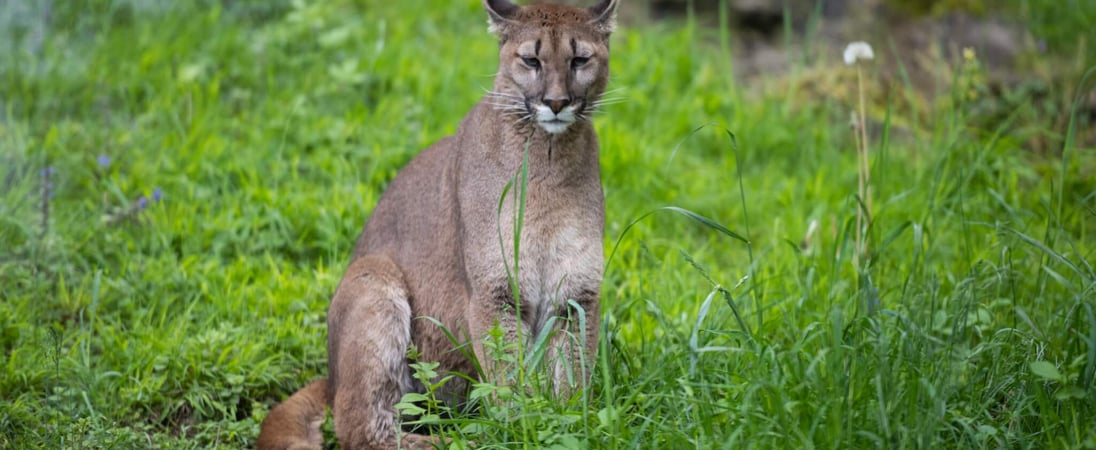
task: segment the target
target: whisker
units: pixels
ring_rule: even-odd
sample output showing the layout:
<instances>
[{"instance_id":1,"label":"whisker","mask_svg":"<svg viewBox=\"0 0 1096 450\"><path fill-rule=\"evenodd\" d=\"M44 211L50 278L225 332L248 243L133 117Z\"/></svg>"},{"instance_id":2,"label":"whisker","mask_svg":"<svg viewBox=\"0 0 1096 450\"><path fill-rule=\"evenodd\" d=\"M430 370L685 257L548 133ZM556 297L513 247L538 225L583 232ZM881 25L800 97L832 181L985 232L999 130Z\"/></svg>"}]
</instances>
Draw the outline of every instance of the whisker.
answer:
<instances>
[{"instance_id":1,"label":"whisker","mask_svg":"<svg viewBox=\"0 0 1096 450\"><path fill-rule=\"evenodd\" d=\"M497 110L516 110L523 111L527 109L522 105L509 104L491 103L489 102L485 104L493 107Z\"/></svg>"},{"instance_id":2,"label":"whisker","mask_svg":"<svg viewBox=\"0 0 1096 450\"><path fill-rule=\"evenodd\" d=\"M591 103L591 105L597 106L614 105L612 104L624 103L628 100L626 99L617 99L619 100L614 100L596 101Z\"/></svg>"},{"instance_id":3,"label":"whisker","mask_svg":"<svg viewBox=\"0 0 1096 450\"><path fill-rule=\"evenodd\" d=\"M504 92L492 91L484 89L484 92L489 96L517 99L524 101L524 97L514 94L506 93Z\"/></svg>"},{"instance_id":4,"label":"whisker","mask_svg":"<svg viewBox=\"0 0 1096 450\"><path fill-rule=\"evenodd\" d=\"M524 99L520 97L500 94L492 93L488 93L484 98L491 98L509 100L519 101L524 102Z\"/></svg>"},{"instance_id":5,"label":"whisker","mask_svg":"<svg viewBox=\"0 0 1096 450\"><path fill-rule=\"evenodd\" d=\"M619 100L615 100L597 101L589 103L593 107L598 107L612 105L620 103L625 103L628 99L621 99Z\"/></svg>"},{"instance_id":6,"label":"whisker","mask_svg":"<svg viewBox=\"0 0 1096 450\"><path fill-rule=\"evenodd\" d=\"M526 109L524 105L519 103L511 102L494 102L487 101L485 104L496 107L511 109L522 109L522 110Z\"/></svg>"},{"instance_id":7,"label":"whisker","mask_svg":"<svg viewBox=\"0 0 1096 450\"><path fill-rule=\"evenodd\" d=\"M504 107L502 108L494 108L498 111L504 116L519 117L520 118L531 117L532 113L522 106L521 108L515 107Z\"/></svg>"},{"instance_id":8,"label":"whisker","mask_svg":"<svg viewBox=\"0 0 1096 450\"><path fill-rule=\"evenodd\" d=\"M514 110L516 111L506 111L502 113L503 116L516 117L523 117L528 115L528 113L523 111L518 111Z\"/></svg>"},{"instance_id":9,"label":"whisker","mask_svg":"<svg viewBox=\"0 0 1096 450\"><path fill-rule=\"evenodd\" d=\"M587 109L597 110L614 105L615 103L610 103L608 104L596 104L592 105Z\"/></svg>"},{"instance_id":10,"label":"whisker","mask_svg":"<svg viewBox=\"0 0 1096 450\"><path fill-rule=\"evenodd\" d=\"M625 100L629 98L625 96L604 96L598 97L595 101L610 101Z\"/></svg>"},{"instance_id":11,"label":"whisker","mask_svg":"<svg viewBox=\"0 0 1096 450\"><path fill-rule=\"evenodd\" d=\"M526 114L513 122L514 125L521 124L519 123L525 122L532 118L532 114Z\"/></svg>"},{"instance_id":12,"label":"whisker","mask_svg":"<svg viewBox=\"0 0 1096 450\"><path fill-rule=\"evenodd\" d=\"M596 107L587 108L576 116L580 116L585 120L590 120L594 116L601 114L603 110L601 110Z\"/></svg>"}]
</instances>

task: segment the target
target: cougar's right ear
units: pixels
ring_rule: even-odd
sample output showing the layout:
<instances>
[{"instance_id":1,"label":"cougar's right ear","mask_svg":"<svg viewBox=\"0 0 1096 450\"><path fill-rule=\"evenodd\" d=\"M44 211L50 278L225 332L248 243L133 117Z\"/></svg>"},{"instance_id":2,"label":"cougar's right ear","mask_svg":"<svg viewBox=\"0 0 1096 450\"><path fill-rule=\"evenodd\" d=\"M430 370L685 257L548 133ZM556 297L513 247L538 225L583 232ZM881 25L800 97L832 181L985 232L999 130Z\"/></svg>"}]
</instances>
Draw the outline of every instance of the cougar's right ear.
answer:
<instances>
[{"instance_id":1,"label":"cougar's right ear","mask_svg":"<svg viewBox=\"0 0 1096 450\"><path fill-rule=\"evenodd\" d=\"M607 35L614 31L616 24L616 12L619 0L601 0L598 4L592 7L588 8L588 12L593 18L590 23L599 31Z\"/></svg>"},{"instance_id":2,"label":"cougar's right ear","mask_svg":"<svg viewBox=\"0 0 1096 450\"><path fill-rule=\"evenodd\" d=\"M483 0L483 5L489 16L488 25L489 23L489 31L494 34L501 36L509 26L517 23L513 18L522 7L514 4L508 0Z\"/></svg>"}]
</instances>

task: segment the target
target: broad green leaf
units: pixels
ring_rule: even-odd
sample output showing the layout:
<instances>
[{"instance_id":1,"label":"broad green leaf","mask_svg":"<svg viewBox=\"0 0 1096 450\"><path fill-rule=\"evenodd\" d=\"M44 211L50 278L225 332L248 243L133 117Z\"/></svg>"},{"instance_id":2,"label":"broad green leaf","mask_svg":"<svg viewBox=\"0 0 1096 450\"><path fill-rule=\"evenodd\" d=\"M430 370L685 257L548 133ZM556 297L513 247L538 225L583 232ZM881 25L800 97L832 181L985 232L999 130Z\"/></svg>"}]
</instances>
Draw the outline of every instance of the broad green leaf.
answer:
<instances>
[{"instance_id":1,"label":"broad green leaf","mask_svg":"<svg viewBox=\"0 0 1096 450\"><path fill-rule=\"evenodd\" d=\"M1036 361L1029 364L1029 368L1033 374L1043 379L1055 381L1062 381L1063 377L1055 365L1046 361Z\"/></svg>"}]
</instances>

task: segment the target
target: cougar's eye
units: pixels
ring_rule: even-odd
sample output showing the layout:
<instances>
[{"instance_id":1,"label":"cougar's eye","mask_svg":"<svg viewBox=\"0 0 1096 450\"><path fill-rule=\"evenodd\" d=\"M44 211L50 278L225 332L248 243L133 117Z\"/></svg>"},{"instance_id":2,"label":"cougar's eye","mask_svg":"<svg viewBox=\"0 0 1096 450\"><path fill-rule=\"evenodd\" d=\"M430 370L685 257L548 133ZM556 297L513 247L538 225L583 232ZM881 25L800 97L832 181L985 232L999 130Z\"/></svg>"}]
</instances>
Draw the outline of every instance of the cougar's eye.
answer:
<instances>
[{"instance_id":1,"label":"cougar's eye","mask_svg":"<svg viewBox=\"0 0 1096 450\"><path fill-rule=\"evenodd\" d=\"M535 69L540 69L540 62L537 58L533 57L522 57L523 63L529 67Z\"/></svg>"},{"instance_id":2,"label":"cougar's eye","mask_svg":"<svg viewBox=\"0 0 1096 450\"><path fill-rule=\"evenodd\" d=\"M572 69L576 69L583 66L588 62L589 58L585 57L575 57L571 59L571 65Z\"/></svg>"}]
</instances>

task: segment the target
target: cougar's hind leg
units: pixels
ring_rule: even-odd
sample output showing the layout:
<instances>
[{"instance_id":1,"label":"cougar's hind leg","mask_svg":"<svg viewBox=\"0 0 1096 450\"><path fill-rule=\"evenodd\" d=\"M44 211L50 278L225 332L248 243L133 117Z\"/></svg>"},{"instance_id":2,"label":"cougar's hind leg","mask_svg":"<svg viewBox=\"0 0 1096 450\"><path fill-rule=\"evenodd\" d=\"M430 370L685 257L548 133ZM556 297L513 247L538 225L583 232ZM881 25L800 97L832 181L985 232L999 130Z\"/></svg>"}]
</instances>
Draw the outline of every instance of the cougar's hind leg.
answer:
<instances>
[{"instance_id":1,"label":"cougar's hind leg","mask_svg":"<svg viewBox=\"0 0 1096 450\"><path fill-rule=\"evenodd\" d=\"M399 434L394 406L406 392L412 389L410 369L405 358L410 341L410 310L407 287L399 267L385 256L364 256L351 263L336 292L328 312L329 379L331 384L328 401L332 405L336 435L342 448L362 449L395 448ZM406 436L405 444L427 439L421 436Z\"/></svg>"},{"instance_id":2,"label":"cougar's hind leg","mask_svg":"<svg viewBox=\"0 0 1096 450\"><path fill-rule=\"evenodd\" d=\"M325 418L325 407L327 387L327 380L318 380L298 391L271 411L261 425L261 430L256 443L257 450L321 450L323 446L323 438L321 428Z\"/></svg>"}]
</instances>

